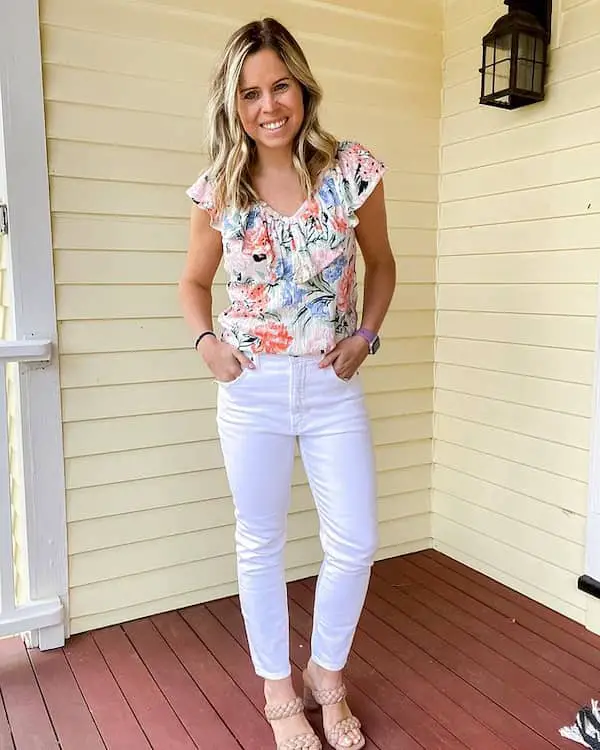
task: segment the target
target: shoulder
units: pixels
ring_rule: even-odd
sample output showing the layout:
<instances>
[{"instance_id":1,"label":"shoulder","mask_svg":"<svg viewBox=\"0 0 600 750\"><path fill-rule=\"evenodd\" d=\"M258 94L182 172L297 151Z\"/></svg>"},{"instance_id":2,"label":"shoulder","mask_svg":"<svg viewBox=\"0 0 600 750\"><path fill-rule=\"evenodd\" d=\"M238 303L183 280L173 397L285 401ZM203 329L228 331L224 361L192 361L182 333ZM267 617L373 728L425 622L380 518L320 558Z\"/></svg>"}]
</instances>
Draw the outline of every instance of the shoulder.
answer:
<instances>
[{"instance_id":1,"label":"shoulder","mask_svg":"<svg viewBox=\"0 0 600 750\"><path fill-rule=\"evenodd\" d=\"M186 194L190 197L192 201L201 207L209 210L214 208L214 190L209 170L207 170L200 174L193 184L186 190Z\"/></svg>"},{"instance_id":2,"label":"shoulder","mask_svg":"<svg viewBox=\"0 0 600 750\"><path fill-rule=\"evenodd\" d=\"M376 157L366 146L356 141L346 140L339 142L337 152L337 168L341 175L344 190L347 195L352 209L354 210L361 206L370 195L382 178L386 170L385 164Z\"/></svg>"},{"instance_id":3,"label":"shoulder","mask_svg":"<svg viewBox=\"0 0 600 750\"><path fill-rule=\"evenodd\" d=\"M336 158L339 165L342 169L350 167L354 167L358 165L376 162L384 166L375 156L370 149L358 141L348 140L343 140L338 142Z\"/></svg>"}]
</instances>

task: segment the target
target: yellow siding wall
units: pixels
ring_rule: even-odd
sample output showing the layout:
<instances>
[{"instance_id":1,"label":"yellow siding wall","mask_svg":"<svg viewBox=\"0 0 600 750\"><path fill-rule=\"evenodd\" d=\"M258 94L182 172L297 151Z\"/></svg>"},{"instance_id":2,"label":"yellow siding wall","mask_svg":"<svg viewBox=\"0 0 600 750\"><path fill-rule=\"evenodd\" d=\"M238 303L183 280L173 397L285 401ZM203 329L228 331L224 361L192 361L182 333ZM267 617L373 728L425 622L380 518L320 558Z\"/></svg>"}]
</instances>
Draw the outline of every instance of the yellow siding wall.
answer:
<instances>
[{"instance_id":1,"label":"yellow siding wall","mask_svg":"<svg viewBox=\"0 0 600 750\"><path fill-rule=\"evenodd\" d=\"M481 38L506 8L500 0L446 0L441 199L438 267L433 502L436 547L579 621L585 621L587 598L576 589L577 576L583 573L590 418L597 305L600 211L598 170L600 144L600 0L554 0L553 46L547 102L510 113L478 105Z\"/></svg>"},{"instance_id":2,"label":"yellow siding wall","mask_svg":"<svg viewBox=\"0 0 600 750\"><path fill-rule=\"evenodd\" d=\"M207 79L217 51L234 28L253 17L273 13L297 33L327 93L323 122L340 137L361 140L390 165L387 192L391 235L398 260L399 285L385 329L385 347L364 373L375 436L380 487L381 557L431 546L430 505L434 320L434 274L437 226L442 0L399 3L394 0L263 1L153 0L139 4L121 0L41 0L41 22L57 292L68 503L71 625L75 632L227 594L235 590L231 504L214 425L215 386L189 345L175 290L186 244L189 204L183 193L205 164L202 142ZM290 578L315 572L320 558L316 519L301 467L296 472L287 562ZM225 302L222 274L215 307Z\"/></svg>"}]
</instances>

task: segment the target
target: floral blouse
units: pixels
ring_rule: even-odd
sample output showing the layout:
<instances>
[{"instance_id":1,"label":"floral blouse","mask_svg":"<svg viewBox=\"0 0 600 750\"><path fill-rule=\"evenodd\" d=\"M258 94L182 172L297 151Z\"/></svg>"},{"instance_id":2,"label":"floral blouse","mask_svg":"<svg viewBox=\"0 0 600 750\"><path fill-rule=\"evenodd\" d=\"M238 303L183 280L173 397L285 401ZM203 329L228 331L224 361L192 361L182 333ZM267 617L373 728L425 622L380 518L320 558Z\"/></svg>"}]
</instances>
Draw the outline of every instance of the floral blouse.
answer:
<instances>
[{"instance_id":1,"label":"floral blouse","mask_svg":"<svg viewBox=\"0 0 600 750\"><path fill-rule=\"evenodd\" d=\"M224 266L229 278L227 285L230 304L218 317L222 339L246 353L319 354L329 350L340 340L355 333L357 323L356 241L354 229L359 222L355 212L370 195L385 172L385 166L360 144L347 141L340 143L335 164L321 175L313 193L292 216L282 215L262 201L242 210L226 210L217 217L214 207L212 188L206 171L185 193L200 207L208 211L212 226L222 233Z\"/></svg>"}]
</instances>

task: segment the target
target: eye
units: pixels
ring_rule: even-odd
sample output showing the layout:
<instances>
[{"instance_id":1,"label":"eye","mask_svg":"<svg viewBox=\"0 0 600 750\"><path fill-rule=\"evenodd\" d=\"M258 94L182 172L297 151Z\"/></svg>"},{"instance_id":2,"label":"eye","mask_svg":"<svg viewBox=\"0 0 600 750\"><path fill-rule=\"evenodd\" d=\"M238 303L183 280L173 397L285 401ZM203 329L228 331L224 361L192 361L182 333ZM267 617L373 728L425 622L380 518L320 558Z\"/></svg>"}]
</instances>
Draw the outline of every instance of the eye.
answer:
<instances>
[{"instance_id":1,"label":"eye","mask_svg":"<svg viewBox=\"0 0 600 750\"><path fill-rule=\"evenodd\" d=\"M286 91L289 87L289 83L285 82L280 82L282 83L277 84L275 88L275 90L279 92L282 91Z\"/></svg>"},{"instance_id":2,"label":"eye","mask_svg":"<svg viewBox=\"0 0 600 750\"><path fill-rule=\"evenodd\" d=\"M259 97L258 96L258 92L255 90L251 91L249 91L244 93L243 98L245 100L254 100Z\"/></svg>"}]
</instances>

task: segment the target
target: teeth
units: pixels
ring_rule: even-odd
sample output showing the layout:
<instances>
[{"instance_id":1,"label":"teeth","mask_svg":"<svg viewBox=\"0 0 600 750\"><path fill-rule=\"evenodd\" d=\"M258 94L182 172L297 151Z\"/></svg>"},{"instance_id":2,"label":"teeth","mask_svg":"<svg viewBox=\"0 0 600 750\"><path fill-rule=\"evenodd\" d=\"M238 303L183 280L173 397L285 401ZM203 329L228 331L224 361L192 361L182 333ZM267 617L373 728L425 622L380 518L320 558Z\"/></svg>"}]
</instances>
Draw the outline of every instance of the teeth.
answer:
<instances>
[{"instance_id":1,"label":"teeth","mask_svg":"<svg viewBox=\"0 0 600 750\"><path fill-rule=\"evenodd\" d=\"M284 119L277 122L271 123L265 123L264 122L263 127L270 130L275 130L280 128L284 126L288 119Z\"/></svg>"}]
</instances>

